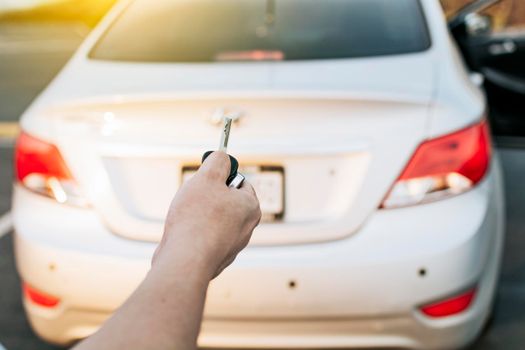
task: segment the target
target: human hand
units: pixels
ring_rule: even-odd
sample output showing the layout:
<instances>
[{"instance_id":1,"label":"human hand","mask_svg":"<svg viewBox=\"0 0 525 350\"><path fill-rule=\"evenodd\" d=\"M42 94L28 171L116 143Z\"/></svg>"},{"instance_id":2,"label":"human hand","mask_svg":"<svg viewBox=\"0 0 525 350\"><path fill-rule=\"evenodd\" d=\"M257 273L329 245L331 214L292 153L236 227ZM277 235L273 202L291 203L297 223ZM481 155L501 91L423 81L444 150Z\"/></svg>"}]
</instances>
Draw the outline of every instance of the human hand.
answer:
<instances>
[{"instance_id":1,"label":"human hand","mask_svg":"<svg viewBox=\"0 0 525 350\"><path fill-rule=\"evenodd\" d=\"M258 200L252 186L246 180L240 189L228 188L225 183L230 171L230 159L224 152L214 152L207 158L198 171L191 179L184 183L172 201L166 220L163 238L154 254L152 262L152 266L177 263L187 264L201 269L208 275L210 280L220 274L222 270L232 263L237 255L248 243L254 229L260 221L261 213Z\"/></svg>"}]
</instances>

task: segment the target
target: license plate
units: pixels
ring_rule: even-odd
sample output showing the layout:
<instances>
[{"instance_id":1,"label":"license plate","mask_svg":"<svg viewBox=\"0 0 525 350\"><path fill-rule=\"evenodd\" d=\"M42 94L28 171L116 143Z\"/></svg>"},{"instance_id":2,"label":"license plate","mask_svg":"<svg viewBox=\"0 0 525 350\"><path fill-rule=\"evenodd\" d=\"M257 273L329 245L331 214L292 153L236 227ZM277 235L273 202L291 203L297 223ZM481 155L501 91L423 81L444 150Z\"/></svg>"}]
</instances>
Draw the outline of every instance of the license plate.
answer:
<instances>
[{"instance_id":1,"label":"license plate","mask_svg":"<svg viewBox=\"0 0 525 350\"><path fill-rule=\"evenodd\" d=\"M284 213L284 171L282 167L270 166L241 166L239 170L246 178L254 188L260 203L260 207L263 215L263 221L273 221L282 218ZM194 166L188 166L183 168L182 175L182 180L185 181L191 177L198 169Z\"/></svg>"}]
</instances>

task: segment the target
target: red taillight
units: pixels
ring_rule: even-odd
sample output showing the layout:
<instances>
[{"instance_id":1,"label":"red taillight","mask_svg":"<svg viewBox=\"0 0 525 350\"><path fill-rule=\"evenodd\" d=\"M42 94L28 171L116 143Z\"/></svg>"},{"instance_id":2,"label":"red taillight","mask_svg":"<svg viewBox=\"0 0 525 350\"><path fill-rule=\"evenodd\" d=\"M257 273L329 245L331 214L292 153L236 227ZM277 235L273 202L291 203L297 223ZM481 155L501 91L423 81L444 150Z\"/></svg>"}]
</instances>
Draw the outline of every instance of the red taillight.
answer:
<instances>
[{"instance_id":1,"label":"red taillight","mask_svg":"<svg viewBox=\"0 0 525 350\"><path fill-rule=\"evenodd\" d=\"M40 291L32 287L25 283L23 283L22 286L23 292L25 297L32 302L40 306L50 308L54 307L58 305L60 301L60 299Z\"/></svg>"},{"instance_id":2,"label":"red taillight","mask_svg":"<svg viewBox=\"0 0 525 350\"><path fill-rule=\"evenodd\" d=\"M452 173L456 173L464 176L474 183L478 183L484 175L488 167L490 156L490 141L487 124L488 123L484 122L479 124L445 136L430 140L421 144L399 179L404 180L415 178Z\"/></svg>"},{"instance_id":3,"label":"red taillight","mask_svg":"<svg viewBox=\"0 0 525 350\"><path fill-rule=\"evenodd\" d=\"M440 301L421 307L420 309L422 313L430 317L437 318L455 315L464 311L471 305L475 297L476 293L476 288L472 289L459 295Z\"/></svg>"},{"instance_id":4,"label":"red taillight","mask_svg":"<svg viewBox=\"0 0 525 350\"><path fill-rule=\"evenodd\" d=\"M27 188L37 193L53 198L61 203L69 202L79 205L85 205L86 201L80 193L79 189L56 146L52 144L36 138L25 133L21 133L17 140L15 152L15 163L16 179Z\"/></svg>"},{"instance_id":5,"label":"red taillight","mask_svg":"<svg viewBox=\"0 0 525 350\"><path fill-rule=\"evenodd\" d=\"M23 182L26 177L32 174L38 174L47 178L54 177L60 180L71 180L72 176L67 168L63 159L56 146L33 137L25 133L21 133L17 140L15 153L16 173L17 180Z\"/></svg>"},{"instance_id":6,"label":"red taillight","mask_svg":"<svg viewBox=\"0 0 525 350\"><path fill-rule=\"evenodd\" d=\"M486 120L478 124L444 136L429 140L421 144L385 199L382 206L386 208L410 205L429 201L461 193L479 183L486 173L489 166L491 155L491 146L489 130Z\"/></svg>"}]
</instances>

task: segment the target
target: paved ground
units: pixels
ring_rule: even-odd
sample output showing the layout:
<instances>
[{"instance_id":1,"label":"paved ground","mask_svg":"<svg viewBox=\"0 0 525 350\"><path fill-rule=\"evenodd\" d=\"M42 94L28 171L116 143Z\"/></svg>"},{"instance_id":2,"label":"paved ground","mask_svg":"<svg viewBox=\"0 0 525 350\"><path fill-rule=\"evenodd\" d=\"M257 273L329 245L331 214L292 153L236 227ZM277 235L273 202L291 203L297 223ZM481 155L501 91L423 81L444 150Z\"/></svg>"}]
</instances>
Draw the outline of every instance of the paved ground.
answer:
<instances>
[{"instance_id":1,"label":"paved ground","mask_svg":"<svg viewBox=\"0 0 525 350\"><path fill-rule=\"evenodd\" d=\"M75 26L17 26L0 24L0 121L16 121L22 111L62 66L85 33L83 29ZM525 148L523 149L500 149L505 172L508 214L505 253L494 319L487 331L472 348L472 350L525 350L525 269L525 215L522 214L525 207L525 183L522 178L525 173ZM12 236L9 234L0 239L0 342L9 350L44 350L57 348L44 343L34 336L29 327L23 313L19 294L19 282L15 270L12 247ZM7 147L0 142L0 216L8 211L10 203L12 163L12 148Z\"/></svg>"}]
</instances>

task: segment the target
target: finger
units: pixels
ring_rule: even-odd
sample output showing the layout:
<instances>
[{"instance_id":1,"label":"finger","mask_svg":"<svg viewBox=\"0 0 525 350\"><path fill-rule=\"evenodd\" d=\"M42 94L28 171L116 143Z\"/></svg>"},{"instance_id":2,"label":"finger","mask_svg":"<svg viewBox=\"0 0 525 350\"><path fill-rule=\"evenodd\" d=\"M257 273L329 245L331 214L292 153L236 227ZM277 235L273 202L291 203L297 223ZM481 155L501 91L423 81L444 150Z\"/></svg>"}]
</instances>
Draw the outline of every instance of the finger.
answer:
<instances>
[{"instance_id":1,"label":"finger","mask_svg":"<svg viewBox=\"0 0 525 350\"><path fill-rule=\"evenodd\" d=\"M249 182L245 180L242 184L239 190L246 192L256 197L257 197L256 193L253 187Z\"/></svg>"},{"instance_id":2,"label":"finger","mask_svg":"<svg viewBox=\"0 0 525 350\"><path fill-rule=\"evenodd\" d=\"M219 180L225 182L230 174L230 169L231 165L229 156L225 152L217 151L210 154L205 160L199 169L198 174L206 175L210 178Z\"/></svg>"}]
</instances>

